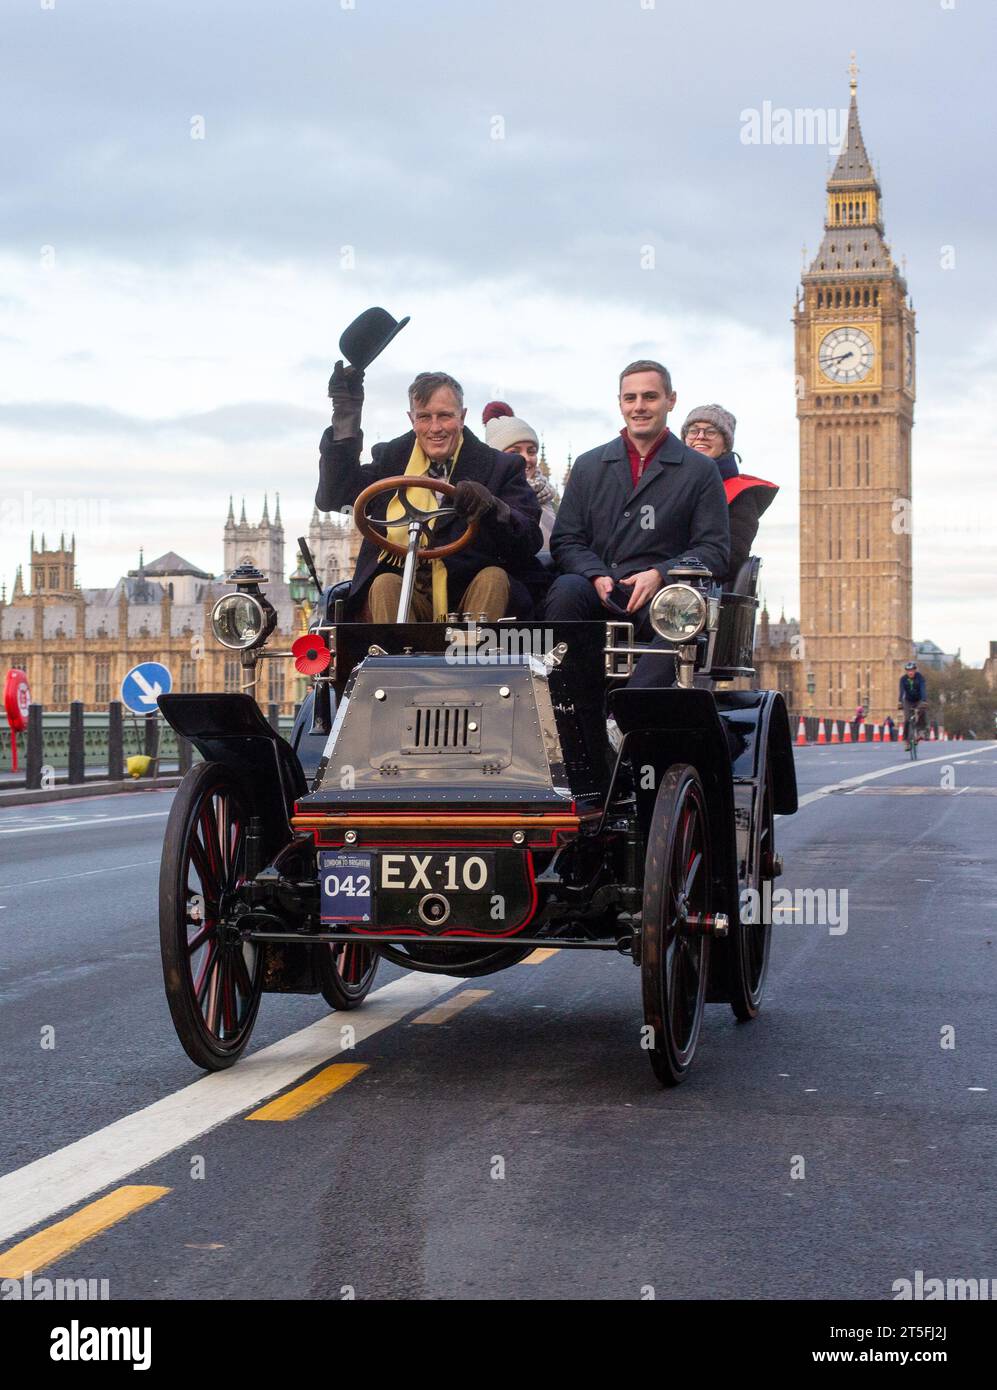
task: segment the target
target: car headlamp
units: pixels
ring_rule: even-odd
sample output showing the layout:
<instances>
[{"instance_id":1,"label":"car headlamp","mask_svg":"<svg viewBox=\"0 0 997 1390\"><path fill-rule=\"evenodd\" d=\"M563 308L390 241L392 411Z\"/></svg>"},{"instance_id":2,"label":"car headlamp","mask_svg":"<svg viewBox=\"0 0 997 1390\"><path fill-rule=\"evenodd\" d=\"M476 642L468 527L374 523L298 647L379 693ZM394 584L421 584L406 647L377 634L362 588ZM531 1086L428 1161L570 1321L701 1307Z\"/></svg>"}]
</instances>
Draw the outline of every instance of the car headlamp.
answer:
<instances>
[{"instance_id":1,"label":"car headlamp","mask_svg":"<svg viewBox=\"0 0 997 1390\"><path fill-rule=\"evenodd\" d=\"M224 646L231 649L245 650L254 646L266 636L267 617L259 598L243 591L224 595L215 604L210 618L215 638Z\"/></svg>"},{"instance_id":2,"label":"car headlamp","mask_svg":"<svg viewBox=\"0 0 997 1390\"><path fill-rule=\"evenodd\" d=\"M650 603L649 618L654 631L664 640L679 644L691 642L703 631L707 623L708 611L707 601L701 592L687 584L668 584L658 591Z\"/></svg>"}]
</instances>

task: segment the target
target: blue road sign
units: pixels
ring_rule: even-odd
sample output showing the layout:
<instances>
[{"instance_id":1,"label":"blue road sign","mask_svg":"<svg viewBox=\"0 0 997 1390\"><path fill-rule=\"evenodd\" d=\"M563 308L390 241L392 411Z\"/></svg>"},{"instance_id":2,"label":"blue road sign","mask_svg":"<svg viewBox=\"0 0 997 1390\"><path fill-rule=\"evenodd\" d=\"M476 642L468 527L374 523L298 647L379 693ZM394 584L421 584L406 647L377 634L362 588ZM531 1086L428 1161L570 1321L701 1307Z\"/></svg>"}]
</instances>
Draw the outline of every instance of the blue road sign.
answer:
<instances>
[{"instance_id":1,"label":"blue road sign","mask_svg":"<svg viewBox=\"0 0 997 1390\"><path fill-rule=\"evenodd\" d=\"M172 687L172 677L168 667L157 662L144 662L131 669L121 681L121 700L128 710L137 714L148 715L158 713L157 699L160 695L169 693Z\"/></svg>"}]
</instances>

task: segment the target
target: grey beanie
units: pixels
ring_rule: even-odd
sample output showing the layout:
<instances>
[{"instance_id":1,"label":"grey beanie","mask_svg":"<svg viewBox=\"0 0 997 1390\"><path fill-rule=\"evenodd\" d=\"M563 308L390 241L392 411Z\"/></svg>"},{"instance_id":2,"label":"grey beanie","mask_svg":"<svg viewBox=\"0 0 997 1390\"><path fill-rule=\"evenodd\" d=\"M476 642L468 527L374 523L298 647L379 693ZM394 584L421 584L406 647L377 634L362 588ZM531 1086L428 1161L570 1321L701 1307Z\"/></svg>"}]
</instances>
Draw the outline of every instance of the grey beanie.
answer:
<instances>
[{"instance_id":1,"label":"grey beanie","mask_svg":"<svg viewBox=\"0 0 997 1390\"><path fill-rule=\"evenodd\" d=\"M684 443L691 425L695 422L703 422L711 424L718 429L723 437L728 452L733 450L736 421L735 416L718 404L714 403L691 410L681 428L681 436Z\"/></svg>"},{"instance_id":2,"label":"grey beanie","mask_svg":"<svg viewBox=\"0 0 997 1390\"><path fill-rule=\"evenodd\" d=\"M520 418L510 415L492 417L488 421L485 428L486 443L491 447L503 451L518 443L531 442L539 447L539 439L535 430Z\"/></svg>"}]
</instances>

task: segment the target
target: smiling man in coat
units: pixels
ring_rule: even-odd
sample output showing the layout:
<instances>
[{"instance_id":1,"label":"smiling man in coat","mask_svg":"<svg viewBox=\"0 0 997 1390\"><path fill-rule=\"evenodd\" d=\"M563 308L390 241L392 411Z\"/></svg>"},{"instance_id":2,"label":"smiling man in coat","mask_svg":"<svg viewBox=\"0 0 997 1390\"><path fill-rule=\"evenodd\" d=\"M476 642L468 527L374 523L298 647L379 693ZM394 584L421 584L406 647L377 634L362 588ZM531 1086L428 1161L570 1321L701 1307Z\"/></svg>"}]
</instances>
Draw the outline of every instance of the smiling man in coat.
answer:
<instances>
[{"instance_id":1,"label":"smiling man in coat","mask_svg":"<svg viewBox=\"0 0 997 1390\"><path fill-rule=\"evenodd\" d=\"M625 426L618 437L579 456L571 470L549 545L559 573L548 595L544 616L552 621L626 617L635 624L635 636L645 640L653 635L647 617L650 601L666 581L668 569L679 561L696 558L716 576L726 574L730 544L727 502L720 476L712 460L689 448L667 428L667 418L677 399L667 369L657 362L640 359L621 372L619 402Z\"/></svg>"},{"instance_id":2,"label":"smiling man in coat","mask_svg":"<svg viewBox=\"0 0 997 1390\"><path fill-rule=\"evenodd\" d=\"M408 494L416 506L454 505L456 516L441 519L433 525L432 545L443 545L456 539L471 519L479 521L478 535L467 549L440 560L419 561L410 612L411 622L443 621L449 611L480 613L491 623L509 614L531 617L533 582L544 583L544 571L535 557L544 542L539 524L540 507L526 477L523 458L488 447L463 426L466 413L461 385L446 373L420 373L409 388L410 432L375 448L375 462L360 465L363 438L360 424L363 396L362 374L339 362L330 381L334 423L322 435L316 504L323 512L351 507L362 490L373 483L393 476L445 478L457 488L452 504L414 489ZM395 622L401 587L402 562L365 538L360 550L348 602L352 617L368 610L372 623ZM373 499L372 514L387 521L402 520L396 492ZM398 524L395 539L404 545L407 530Z\"/></svg>"}]
</instances>

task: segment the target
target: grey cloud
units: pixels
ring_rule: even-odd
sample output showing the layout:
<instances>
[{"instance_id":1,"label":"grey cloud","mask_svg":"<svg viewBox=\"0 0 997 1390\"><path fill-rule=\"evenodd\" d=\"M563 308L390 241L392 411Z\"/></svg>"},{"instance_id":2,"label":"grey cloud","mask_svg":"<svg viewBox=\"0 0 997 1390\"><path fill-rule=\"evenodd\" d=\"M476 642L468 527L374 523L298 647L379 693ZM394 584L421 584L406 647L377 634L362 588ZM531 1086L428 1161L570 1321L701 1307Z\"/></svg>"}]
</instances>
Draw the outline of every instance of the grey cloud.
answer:
<instances>
[{"instance_id":1,"label":"grey cloud","mask_svg":"<svg viewBox=\"0 0 997 1390\"><path fill-rule=\"evenodd\" d=\"M151 438L177 434L212 439L224 443L255 443L286 439L314 430L317 417L314 412L279 402L244 402L222 406L207 412L151 419L128 415L108 408L72 402L50 402L9 403L0 405L0 428L40 431L53 437L59 434Z\"/></svg>"},{"instance_id":2,"label":"grey cloud","mask_svg":"<svg viewBox=\"0 0 997 1390\"><path fill-rule=\"evenodd\" d=\"M588 0L543 4L504 0L499 33L493 11L436 0L410 7L367 0L351 12L321 0L301 0L292 8L221 0L210 8L184 1L132 9L91 6L48 16L42 41L37 16L20 11L7 21L12 74L3 100L33 117L4 151L4 238L11 249L46 241L109 255L176 260L228 251L327 264L349 243L370 267L405 252L435 279L513 273L584 295L644 303L648 297L784 321L803 239L815 246L820 234L826 152L812 146L745 146L740 141L741 109L763 105L839 107L847 103L846 55L814 43L816 6L769 0L763 25L753 9L727 0L641 11ZM983 278L993 287L984 229L996 206L990 181L975 179L971 205L960 194L986 154L987 130L969 119L954 131L952 108L938 95L951 86L984 89L989 79L987 18L963 6L950 13L887 0L871 10L862 0L842 0L836 11L836 33L862 32L861 104L867 143L883 164L889 236L926 272L914 292L939 296L939 313L954 321ZM925 278L941 244L954 243L977 267L975 285ZM659 275L641 274L637 256L641 244L657 245ZM188 138L193 114L206 118L206 140ZM505 140L489 138L495 115L506 122Z\"/></svg>"}]
</instances>

